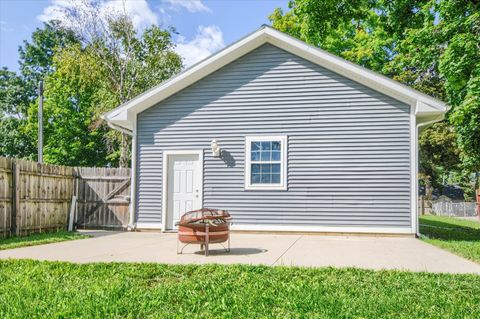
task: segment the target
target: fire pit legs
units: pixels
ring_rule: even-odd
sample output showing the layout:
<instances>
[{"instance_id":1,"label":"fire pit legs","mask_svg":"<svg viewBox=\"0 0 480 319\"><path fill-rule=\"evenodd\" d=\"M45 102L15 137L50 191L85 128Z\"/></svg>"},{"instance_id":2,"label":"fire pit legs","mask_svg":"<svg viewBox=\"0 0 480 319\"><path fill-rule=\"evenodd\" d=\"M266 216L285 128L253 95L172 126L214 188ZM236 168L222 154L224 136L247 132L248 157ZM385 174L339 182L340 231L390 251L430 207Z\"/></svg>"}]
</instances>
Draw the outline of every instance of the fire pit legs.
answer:
<instances>
[{"instance_id":1,"label":"fire pit legs","mask_svg":"<svg viewBox=\"0 0 480 319\"><path fill-rule=\"evenodd\" d=\"M209 254L209 224L207 223L205 228L206 232L205 237L205 256L208 256Z\"/></svg>"}]
</instances>

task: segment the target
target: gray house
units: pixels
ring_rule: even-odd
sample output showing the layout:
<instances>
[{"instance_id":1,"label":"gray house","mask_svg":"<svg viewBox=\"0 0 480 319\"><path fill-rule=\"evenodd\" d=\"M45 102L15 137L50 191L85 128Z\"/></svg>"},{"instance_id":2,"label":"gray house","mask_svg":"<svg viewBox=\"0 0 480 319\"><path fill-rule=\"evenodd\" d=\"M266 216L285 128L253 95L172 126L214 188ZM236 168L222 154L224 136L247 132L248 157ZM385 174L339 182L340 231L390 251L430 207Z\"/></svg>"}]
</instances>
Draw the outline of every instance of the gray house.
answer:
<instances>
[{"instance_id":1,"label":"gray house","mask_svg":"<svg viewBox=\"0 0 480 319\"><path fill-rule=\"evenodd\" d=\"M132 135L132 198L130 227L171 230L181 214L189 210L204 207L228 209L234 218L233 230L347 232L417 234L417 135L421 127L442 119L448 108L444 103L387 78L314 47L267 26L263 27L203 61L104 115L110 126Z\"/></svg>"}]
</instances>

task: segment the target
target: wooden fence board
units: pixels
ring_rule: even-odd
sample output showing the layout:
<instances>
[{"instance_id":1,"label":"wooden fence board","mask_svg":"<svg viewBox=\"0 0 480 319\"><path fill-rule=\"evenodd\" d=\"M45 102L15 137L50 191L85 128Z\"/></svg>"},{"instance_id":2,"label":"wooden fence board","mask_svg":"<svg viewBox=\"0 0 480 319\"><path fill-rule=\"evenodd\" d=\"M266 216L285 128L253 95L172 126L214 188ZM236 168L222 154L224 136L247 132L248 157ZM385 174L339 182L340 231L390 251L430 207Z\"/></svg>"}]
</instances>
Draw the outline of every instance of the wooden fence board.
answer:
<instances>
[{"instance_id":1,"label":"wooden fence board","mask_svg":"<svg viewBox=\"0 0 480 319\"><path fill-rule=\"evenodd\" d=\"M6 237L10 236L11 226L11 222L10 218L12 213L12 160L9 158L0 157L0 237Z\"/></svg>"}]
</instances>

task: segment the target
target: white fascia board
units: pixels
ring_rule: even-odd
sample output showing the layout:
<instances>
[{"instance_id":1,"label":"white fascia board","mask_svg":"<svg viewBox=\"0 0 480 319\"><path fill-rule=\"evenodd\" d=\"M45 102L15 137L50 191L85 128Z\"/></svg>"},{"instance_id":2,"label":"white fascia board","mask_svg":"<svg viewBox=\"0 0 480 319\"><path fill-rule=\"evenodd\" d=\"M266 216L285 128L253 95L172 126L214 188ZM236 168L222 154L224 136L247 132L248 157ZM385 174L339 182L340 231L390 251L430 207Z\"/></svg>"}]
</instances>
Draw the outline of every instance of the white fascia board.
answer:
<instances>
[{"instance_id":1,"label":"white fascia board","mask_svg":"<svg viewBox=\"0 0 480 319\"><path fill-rule=\"evenodd\" d=\"M134 115L139 113L156 104L232 62L266 43L273 45L312 62L398 100L413 106L420 102L430 108L422 108L422 113L445 113L448 109L446 104L377 73L343 59L272 28L264 25L262 28L195 65L174 77L136 97L128 102L105 114L103 118L108 121L131 130L133 126Z\"/></svg>"}]
</instances>

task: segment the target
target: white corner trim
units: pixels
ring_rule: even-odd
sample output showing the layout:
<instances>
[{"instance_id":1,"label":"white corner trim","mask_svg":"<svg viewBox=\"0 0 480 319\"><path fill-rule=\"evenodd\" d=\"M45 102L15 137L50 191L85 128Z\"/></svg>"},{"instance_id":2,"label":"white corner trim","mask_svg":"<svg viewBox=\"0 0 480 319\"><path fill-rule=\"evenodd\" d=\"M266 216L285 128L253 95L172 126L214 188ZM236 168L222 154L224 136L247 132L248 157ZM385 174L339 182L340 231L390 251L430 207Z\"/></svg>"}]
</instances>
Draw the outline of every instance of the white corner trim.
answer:
<instances>
[{"instance_id":1,"label":"white corner trim","mask_svg":"<svg viewBox=\"0 0 480 319\"><path fill-rule=\"evenodd\" d=\"M234 220L231 228L232 230L247 231L263 231L296 232L308 232L343 233L355 233L388 234L414 234L410 227L363 227L365 226L354 227L320 226L292 225L256 225L236 224Z\"/></svg>"},{"instance_id":2,"label":"white corner trim","mask_svg":"<svg viewBox=\"0 0 480 319\"><path fill-rule=\"evenodd\" d=\"M410 174L410 189L411 193L410 197L411 223L411 230L413 234L418 234L418 192L419 188L418 179L418 132L415 113L416 113L416 106L412 104L410 108Z\"/></svg>"},{"instance_id":3,"label":"white corner trim","mask_svg":"<svg viewBox=\"0 0 480 319\"><path fill-rule=\"evenodd\" d=\"M244 181L244 190L287 190L287 186L288 182L287 179L288 155L288 139L287 135L250 135L245 137L245 146L244 148L245 154ZM251 183L251 141L281 141L281 166L280 173L281 171L280 181L282 181L278 184L260 184L256 185Z\"/></svg>"},{"instance_id":4,"label":"white corner trim","mask_svg":"<svg viewBox=\"0 0 480 319\"><path fill-rule=\"evenodd\" d=\"M163 158L161 170L162 170L162 225L161 230L166 232L166 219L167 215L168 189L168 169L169 157L173 155L198 155L198 157L200 168L200 178L202 187L200 188L199 193L201 205L203 208L203 179L204 161L203 150L164 150L163 153Z\"/></svg>"},{"instance_id":5,"label":"white corner trim","mask_svg":"<svg viewBox=\"0 0 480 319\"><path fill-rule=\"evenodd\" d=\"M135 224L135 214L137 205L136 204L136 180L137 158L137 141L136 118L136 114L135 119L133 123L132 138L131 153L131 157L130 188L131 186L130 193L129 221L128 224L130 227Z\"/></svg>"}]
</instances>

